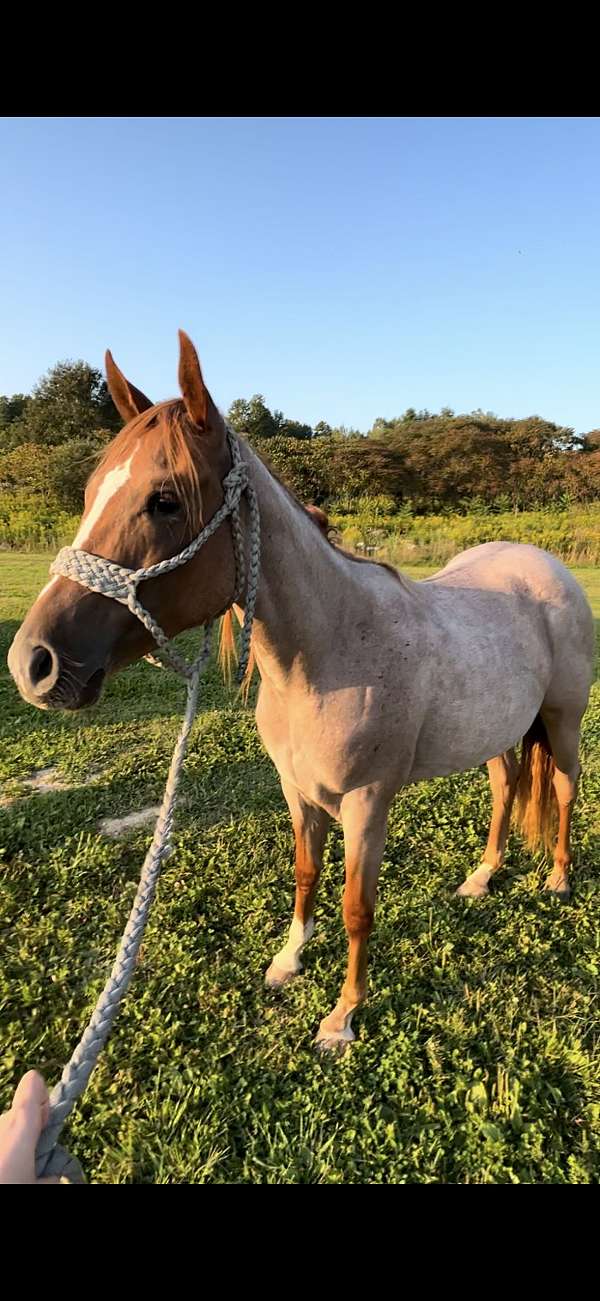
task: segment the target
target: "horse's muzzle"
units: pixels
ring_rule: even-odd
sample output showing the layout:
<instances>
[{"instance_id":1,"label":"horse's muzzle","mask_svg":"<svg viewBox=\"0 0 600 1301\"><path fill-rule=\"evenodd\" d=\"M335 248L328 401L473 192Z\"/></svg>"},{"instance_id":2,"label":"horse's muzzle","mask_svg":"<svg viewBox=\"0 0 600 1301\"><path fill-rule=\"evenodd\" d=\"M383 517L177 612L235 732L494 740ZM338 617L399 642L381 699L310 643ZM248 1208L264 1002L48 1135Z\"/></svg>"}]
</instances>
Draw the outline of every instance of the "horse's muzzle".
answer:
<instances>
[{"instance_id":1,"label":"horse's muzzle","mask_svg":"<svg viewBox=\"0 0 600 1301\"><path fill-rule=\"evenodd\" d=\"M106 674L104 667L96 667L91 671L83 671L83 666L76 664L67 657L63 657L49 643L39 640L33 643L22 627L17 633L8 652L8 667L21 695L26 702L42 709L78 710L95 703L100 695Z\"/></svg>"}]
</instances>

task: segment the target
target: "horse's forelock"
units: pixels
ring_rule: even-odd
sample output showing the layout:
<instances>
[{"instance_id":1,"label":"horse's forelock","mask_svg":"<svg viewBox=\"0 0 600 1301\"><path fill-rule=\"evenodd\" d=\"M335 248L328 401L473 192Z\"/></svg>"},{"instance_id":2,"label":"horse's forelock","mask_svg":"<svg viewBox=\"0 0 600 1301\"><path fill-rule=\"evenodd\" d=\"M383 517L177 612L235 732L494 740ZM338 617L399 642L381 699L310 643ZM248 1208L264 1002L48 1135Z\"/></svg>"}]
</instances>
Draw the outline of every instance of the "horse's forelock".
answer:
<instances>
[{"instance_id":1,"label":"horse's forelock","mask_svg":"<svg viewBox=\"0 0 600 1301\"><path fill-rule=\"evenodd\" d=\"M201 526L202 516L202 500L200 482L201 445L181 400L175 399L158 404L145 411L128 423L103 452L97 466L96 473L109 466L116 458L120 460L130 452L135 443L139 443L139 453L136 466L137 473L143 472L144 437L155 430L166 462L166 477L172 480L185 512L189 526L197 532Z\"/></svg>"}]
</instances>

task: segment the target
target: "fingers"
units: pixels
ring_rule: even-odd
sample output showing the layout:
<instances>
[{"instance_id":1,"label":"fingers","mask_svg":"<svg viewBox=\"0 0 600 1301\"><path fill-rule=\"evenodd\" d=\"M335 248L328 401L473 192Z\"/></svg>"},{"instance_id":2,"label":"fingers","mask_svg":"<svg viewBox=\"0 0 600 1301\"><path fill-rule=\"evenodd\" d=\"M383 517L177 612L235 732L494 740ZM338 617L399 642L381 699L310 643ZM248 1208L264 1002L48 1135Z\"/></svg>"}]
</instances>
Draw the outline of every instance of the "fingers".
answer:
<instances>
[{"instance_id":1,"label":"fingers","mask_svg":"<svg viewBox=\"0 0 600 1301\"><path fill-rule=\"evenodd\" d=\"M0 1183L35 1183L35 1150L48 1110L48 1092L44 1081L40 1075L31 1070L22 1078L15 1092L11 1109L0 1121Z\"/></svg>"},{"instance_id":2,"label":"fingers","mask_svg":"<svg viewBox=\"0 0 600 1301\"><path fill-rule=\"evenodd\" d=\"M15 1092L12 1105L13 1110L22 1107L35 1107L42 1108L48 1101L48 1092L45 1082L39 1073L33 1070L26 1073L20 1081Z\"/></svg>"},{"instance_id":3,"label":"fingers","mask_svg":"<svg viewBox=\"0 0 600 1301\"><path fill-rule=\"evenodd\" d=\"M36 1144L48 1117L48 1091L44 1080L36 1071L30 1071L21 1079L14 1095L11 1112L15 1129L18 1133L28 1134L32 1142Z\"/></svg>"}]
</instances>

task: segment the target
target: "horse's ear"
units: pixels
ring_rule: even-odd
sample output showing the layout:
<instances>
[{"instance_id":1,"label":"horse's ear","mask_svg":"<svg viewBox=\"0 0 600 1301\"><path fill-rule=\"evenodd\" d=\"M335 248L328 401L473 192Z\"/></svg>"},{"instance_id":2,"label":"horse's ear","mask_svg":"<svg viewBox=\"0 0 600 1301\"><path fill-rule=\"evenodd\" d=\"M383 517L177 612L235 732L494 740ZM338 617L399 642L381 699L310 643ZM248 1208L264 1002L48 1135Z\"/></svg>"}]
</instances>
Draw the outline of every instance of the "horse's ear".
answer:
<instances>
[{"instance_id":1,"label":"horse's ear","mask_svg":"<svg viewBox=\"0 0 600 1301\"><path fill-rule=\"evenodd\" d=\"M186 410L191 419L203 431L207 425L209 395L204 383L196 350L190 339L184 331L179 330L180 351L179 370L178 374L180 386Z\"/></svg>"},{"instance_id":2,"label":"horse's ear","mask_svg":"<svg viewBox=\"0 0 600 1301\"><path fill-rule=\"evenodd\" d=\"M141 413L154 405L151 400L127 380L114 361L111 352L107 351L105 355L105 364L108 388L113 401L123 420L127 423Z\"/></svg>"}]
</instances>

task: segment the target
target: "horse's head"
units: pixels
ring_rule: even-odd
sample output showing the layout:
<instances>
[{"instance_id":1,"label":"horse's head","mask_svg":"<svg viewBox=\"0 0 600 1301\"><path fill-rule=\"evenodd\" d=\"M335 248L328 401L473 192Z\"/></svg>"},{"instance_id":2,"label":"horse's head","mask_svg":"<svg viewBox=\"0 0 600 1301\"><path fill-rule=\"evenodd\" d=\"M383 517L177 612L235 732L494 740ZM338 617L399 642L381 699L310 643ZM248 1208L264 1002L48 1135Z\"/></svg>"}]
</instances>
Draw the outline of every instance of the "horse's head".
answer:
<instances>
[{"instance_id":1,"label":"horse's head","mask_svg":"<svg viewBox=\"0 0 600 1301\"><path fill-rule=\"evenodd\" d=\"M222 482L231 465L224 422L205 387L194 346L181 331L179 379L183 399L155 405L127 381L107 352L107 380L114 403L126 424L110 445L86 486L84 514L73 546L132 569L145 568L178 554L199 532L223 502ZM38 596L15 637L7 657L10 670L24 699L41 708L78 709L97 700L106 676L156 648L151 635L124 604L88 590L65 576L54 576ZM228 606L234 594L236 571L229 521L225 520L198 554L180 568L141 583L138 594L143 605L169 637L210 620Z\"/></svg>"}]
</instances>

